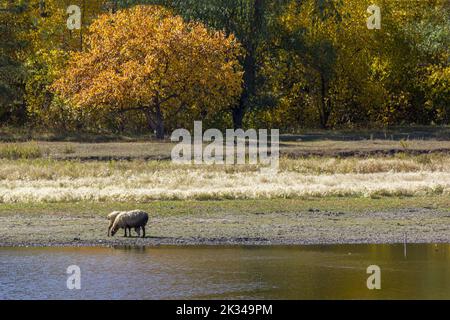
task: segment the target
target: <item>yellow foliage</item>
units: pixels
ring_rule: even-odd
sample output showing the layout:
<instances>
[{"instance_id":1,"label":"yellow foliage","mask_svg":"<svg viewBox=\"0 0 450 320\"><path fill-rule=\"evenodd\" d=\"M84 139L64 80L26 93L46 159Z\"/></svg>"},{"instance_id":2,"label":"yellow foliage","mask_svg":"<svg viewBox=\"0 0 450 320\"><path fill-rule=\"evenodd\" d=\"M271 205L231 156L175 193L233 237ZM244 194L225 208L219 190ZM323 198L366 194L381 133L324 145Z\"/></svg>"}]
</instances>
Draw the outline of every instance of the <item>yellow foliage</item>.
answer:
<instances>
[{"instance_id":1,"label":"yellow foliage","mask_svg":"<svg viewBox=\"0 0 450 320\"><path fill-rule=\"evenodd\" d=\"M193 22L187 23L180 17L174 15L168 10L159 6L136 6L132 8L102 15L89 26L89 34L86 40L87 50L83 52L72 52L66 69L52 87L61 96L68 99L75 105L82 108L106 109L111 108L119 111L142 110L149 118L149 126L157 131L164 130L164 121L174 117L181 111L198 113L213 112L233 104L240 94L242 87L242 72L238 59L242 53L241 46L233 35L227 36L222 31L210 31L202 24Z\"/></svg>"}]
</instances>

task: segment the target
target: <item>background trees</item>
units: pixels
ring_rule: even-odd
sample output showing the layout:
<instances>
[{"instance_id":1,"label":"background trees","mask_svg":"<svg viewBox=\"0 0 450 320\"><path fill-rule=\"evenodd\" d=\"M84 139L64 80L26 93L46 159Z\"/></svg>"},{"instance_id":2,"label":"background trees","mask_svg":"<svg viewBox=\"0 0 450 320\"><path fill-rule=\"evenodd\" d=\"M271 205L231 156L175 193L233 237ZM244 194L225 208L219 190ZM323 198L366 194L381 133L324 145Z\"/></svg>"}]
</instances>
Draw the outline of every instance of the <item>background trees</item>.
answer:
<instances>
[{"instance_id":1,"label":"background trees","mask_svg":"<svg viewBox=\"0 0 450 320\"><path fill-rule=\"evenodd\" d=\"M406 1L378 0L382 15L382 30L368 30L366 26L367 8L371 1L349 0L142 0L0 0L0 31L3 40L0 44L0 123L12 123L38 125L57 130L162 131L161 122L169 129L200 119L206 121L205 125L217 127L274 127L293 132L301 128L321 127L328 128L414 124L450 124L449 72L450 11L448 0ZM67 67L69 56L90 52L89 34L96 30L88 27L103 13L111 13L140 4L158 4L183 17L185 23L201 22L212 34L219 30L227 37L235 38L242 46L242 54L236 56L243 74L239 96L232 99L219 98L217 92L228 89L211 86L207 73L195 83L206 82L200 91L193 88L180 111L171 114L182 102L170 99L171 106L162 106L161 114L165 121L157 121L158 111L138 110L129 92L122 92L129 100L108 101L101 108L92 100L86 100L83 108L76 108L50 89L51 84ZM69 31L66 26L68 4L78 4L82 9L82 29ZM206 69L215 58L214 51L206 51L204 56L191 62ZM198 30L199 35L190 39L210 48L211 44ZM179 95L180 87L166 87L163 95ZM166 53L171 63L181 63L182 56ZM101 57L113 65L119 62L118 69L124 72L123 61ZM144 22L146 18L140 15L139 29L150 30ZM144 41L128 44L137 51ZM141 72L140 68L126 66L136 74ZM116 90L126 90L115 81ZM183 55L191 55L195 52L183 50ZM185 64L186 70L197 67ZM124 109L134 109L125 114Z\"/></svg>"},{"instance_id":2,"label":"background trees","mask_svg":"<svg viewBox=\"0 0 450 320\"><path fill-rule=\"evenodd\" d=\"M0 124L3 122L18 121L23 120L25 113L25 103L23 97L25 86L25 69L20 52L26 46L26 42L22 37L27 28L27 21L19 17L25 7L23 3L10 0L2 0L0 3L0 33L1 37L0 46Z\"/></svg>"},{"instance_id":3,"label":"background trees","mask_svg":"<svg viewBox=\"0 0 450 320\"><path fill-rule=\"evenodd\" d=\"M301 2L290 1L278 17L275 40L279 45L274 58L266 67L272 76L271 83L280 96L277 108L262 114L268 127L273 119L290 119L288 126L278 120L276 125L294 130L299 127L310 127L311 123L319 124L321 128L346 126L351 127L365 125L427 124L436 121L443 123L443 105L448 105L444 87L448 88L445 73L448 67L448 43L449 12L442 1L410 2L379 1L382 11L382 30L370 30L366 27L367 7L370 2L349 0L344 2L306 0ZM436 78L440 102L432 98L434 90L427 83L433 82ZM432 64L441 71L430 78L433 69Z\"/></svg>"}]
</instances>

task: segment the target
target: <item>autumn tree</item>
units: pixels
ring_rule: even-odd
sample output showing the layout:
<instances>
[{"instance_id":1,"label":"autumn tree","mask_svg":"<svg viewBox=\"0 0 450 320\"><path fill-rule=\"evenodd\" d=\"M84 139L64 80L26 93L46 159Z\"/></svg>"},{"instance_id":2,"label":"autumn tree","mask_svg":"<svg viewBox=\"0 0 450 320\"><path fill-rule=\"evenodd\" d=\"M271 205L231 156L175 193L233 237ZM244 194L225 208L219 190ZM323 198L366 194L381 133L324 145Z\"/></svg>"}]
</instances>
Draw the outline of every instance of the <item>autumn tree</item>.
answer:
<instances>
[{"instance_id":1,"label":"autumn tree","mask_svg":"<svg viewBox=\"0 0 450 320\"><path fill-rule=\"evenodd\" d=\"M302 2L292 1L287 5L285 14L280 17L280 28L282 31L282 36L280 40L281 47L288 51L301 61L302 67L297 70L301 71L307 82L305 89L314 98L318 113L321 127L328 128L328 121L332 111L330 92L331 83L335 73L337 56L336 33L340 17L335 1L325 1L307 0Z\"/></svg>"},{"instance_id":2,"label":"autumn tree","mask_svg":"<svg viewBox=\"0 0 450 320\"><path fill-rule=\"evenodd\" d=\"M147 117L149 127L156 132L157 138L163 139L165 131L165 122L181 112L197 113L212 112L234 103L241 90L242 73L238 60L241 50L240 46L232 35L226 36L221 32L208 30L200 23L185 23L181 17L173 15L169 10L158 6L135 6L135 7L100 16L89 28L89 34L86 39L87 51L72 53L66 70L53 85L54 91L78 107L116 110L122 113L133 110L142 111Z\"/></svg>"},{"instance_id":3,"label":"autumn tree","mask_svg":"<svg viewBox=\"0 0 450 320\"><path fill-rule=\"evenodd\" d=\"M57 99L49 88L60 71L66 64L70 51L83 49L83 36L90 21L102 11L103 0L92 0L88 1L78 0L28 0L26 8L21 16L29 21L30 26L25 35L28 45L23 54L27 68L26 95L25 93L28 114L35 124L51 126L57 129L69 130L75 128L79 129L84 126L86 122L81 116L81 112L73 110ZM70 5L78 5L82 11L81 29L68 29L67 24L68 14L67 9Z\"/></svg>"}]
</instances>

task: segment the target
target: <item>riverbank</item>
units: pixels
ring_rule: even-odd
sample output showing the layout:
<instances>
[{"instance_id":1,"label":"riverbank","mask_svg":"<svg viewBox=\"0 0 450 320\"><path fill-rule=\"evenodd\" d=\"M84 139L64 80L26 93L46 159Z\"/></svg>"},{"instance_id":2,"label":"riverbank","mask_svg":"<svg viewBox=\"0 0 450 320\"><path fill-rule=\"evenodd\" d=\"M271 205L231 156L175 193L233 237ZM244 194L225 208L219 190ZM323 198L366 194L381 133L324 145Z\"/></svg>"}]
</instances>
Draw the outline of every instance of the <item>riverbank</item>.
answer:
<instances>
[{"instance_id":1,"label":"riverbank","mask_svg":"<svg viewBox=\"0 0 450 320\"><path fill-rule=\"evenodd\" d=\"M2 139L10 142L0 142L0 246L105 246L138 245L269 245L355 243L403 243L406 234L407 242L424 243L450 243L450 130L443 131L364 133L323 133L283 136L280 143L281 153L278 173L261 169L259 165L180 165L164 159L168 158L173 144L139 139L104 141L30 141L26 139ZM138 209L149 211L150 220L146 239L116 237L108 239L106 232L108 222L105 217L110 211Z\"/></svg>"},{"instance_id":2,"label":"riverbank","mask_svg":"<svg viewBox=\"0 0 450 320\"><path fill-rule=\"evenodd\" d=\"M0 204L0 246L124 246L129 245L146 246L169 245L279 245L377 243L402 243L406 237L408 243L450 243L450 198L442 196L429 196L425 197L390 197L374 199L368 198L329 198L204 201L157 201L145 204L127 203L92 203L88 202L43 204ZM150 218L147 230L147 238L124 238L120 230L115 238L107 237L107 225L106 214L115 209L121 210L139 208L150 212Z\"/></svg>"}]
</instances>

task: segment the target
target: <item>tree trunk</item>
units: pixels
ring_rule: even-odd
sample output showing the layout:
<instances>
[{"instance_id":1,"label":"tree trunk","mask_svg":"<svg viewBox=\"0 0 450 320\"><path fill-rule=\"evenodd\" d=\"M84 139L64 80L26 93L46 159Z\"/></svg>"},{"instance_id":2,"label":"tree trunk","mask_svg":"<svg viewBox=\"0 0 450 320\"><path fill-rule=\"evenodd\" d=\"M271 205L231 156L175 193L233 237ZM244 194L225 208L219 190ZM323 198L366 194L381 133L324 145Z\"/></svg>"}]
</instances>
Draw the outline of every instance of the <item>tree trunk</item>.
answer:
<instances>
[{"instance_id":1,"label":"tree trunk","mask_svg":"<svg viewBox=\"0 0 450 320\"><path fill-rule=\"evenodd\" d=\"M155 127L156 133L156 138L163 141L165 132L164 125L164 121L162 113L159 105L157 105L156 108L156 129Z\"/></svg>"},{"instance_id":2,"label":"tree trunk","mask_svg":"<svg viewBox=\"0 0 450 320\"><path fill-rule=\"evenodd\" d=\"M233 123L234 129L242 128L243 119L248 108L250 100L255 93L256 85L256 75L257 71L256 60L257 59L256 54L259 42L260 41L259 36L261 34L264 15L264 0L254 0L253 5L253 12L252 21L250 21L251 29L252 31L246 36L249 38L242 41L246 50L246 55L243 62L243 68L244 72L243 81L243 90L238 105L232 109Z\"/></svg>"},{"instance_id":3,"label":"tree trunk","mask_svg":"<svg viewBox=\"0 0 450 320\"><path fill-rule=\"evenodd\" d=\"M239 105L232 109L232 112L233 126L235 130L238 129L242 128L244 113L244 107L242 103L241 105L241 100L239 104Z\"/></svg>"},{"instance_id":4,"label":"tree trunk","mask_svg":"<svg viewBox=\"0 0 450 320\"><path fill-rule=\"evenodd\" d=\"M251 98L254 94L255 90L256 68L254 53L254 48L251 47L247 49L247 53L243 65L244 72L243 79L243 90L237 106L233 110L233 124L235 129L242 128L243 118L248 107Z\"/></svg>"},{"instance_id":5,"label":"tree trunk","mask_svg":"<svg viewBox=\"0 0 450 320\"><path fill-rule=\"evenodd\" d=\"M330 101L327 97L327 86L325 77L321 74L320 77L321 86L320 91L320 96L319 98L320 102L319 111L320 125L322 129L327 129L328 127L328 122L331 111Z\"/></svg>"},{"instance_id":6,"label":"tree trunk","mask_svg":"<svg viewBox=\"0 0 450 320\"><path fill-rule=\"evenodd\" d=\"M164 139L164 135L165 131L164 126L164 121L162 113L159 107L156 107L154 111L150 109L146 109L145 111L145 115L147 119L148 128L155 133L157 139L162 140Z\"/></svg>"}]
</instances>

